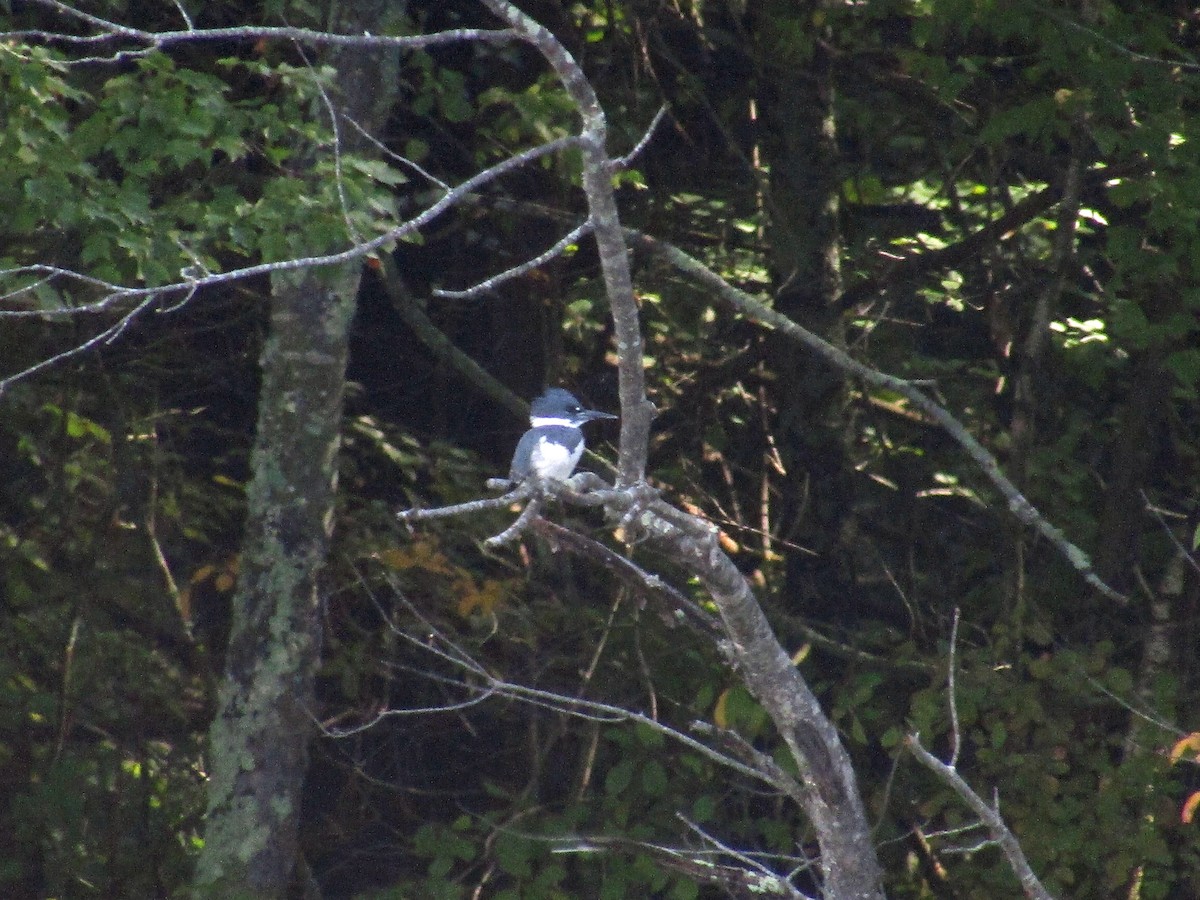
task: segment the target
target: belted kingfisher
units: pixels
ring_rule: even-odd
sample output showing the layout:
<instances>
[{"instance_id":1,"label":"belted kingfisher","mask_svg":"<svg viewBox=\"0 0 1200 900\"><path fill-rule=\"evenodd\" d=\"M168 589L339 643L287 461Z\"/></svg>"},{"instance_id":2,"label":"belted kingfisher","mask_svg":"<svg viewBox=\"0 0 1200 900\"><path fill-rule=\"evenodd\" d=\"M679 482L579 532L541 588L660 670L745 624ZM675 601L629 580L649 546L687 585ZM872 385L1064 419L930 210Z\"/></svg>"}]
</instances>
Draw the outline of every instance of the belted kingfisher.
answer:
<instances>
[{"instance_id":1,"label":"belted kingfisher","mask_svg":"<svg viewBox=\"0 0 1200 900\"><path fill-rule=\"evenodd\" d=\"M516 484L532 476L563 481L570 476L584 451L584 440L581 425L595 419L616 419L618 416L583 408L578 399L564 388L550 388L532 402L530 416L531 428L523 435L516 448L510 469L509 480Z\"/></svg>"}]
</instances>

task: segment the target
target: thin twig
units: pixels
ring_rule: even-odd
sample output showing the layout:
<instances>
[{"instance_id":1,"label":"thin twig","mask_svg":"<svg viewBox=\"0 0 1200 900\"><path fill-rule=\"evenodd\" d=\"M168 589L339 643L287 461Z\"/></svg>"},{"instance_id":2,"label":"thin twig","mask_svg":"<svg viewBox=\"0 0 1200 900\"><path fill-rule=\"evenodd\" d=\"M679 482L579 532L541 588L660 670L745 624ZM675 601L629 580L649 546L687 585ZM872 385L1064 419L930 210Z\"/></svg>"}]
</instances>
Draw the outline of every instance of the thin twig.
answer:
<instances>
[{"instance_id":1,"label":"thin twig","mask_svg":"<svg viewBox=\"0 0 1200 900\"><path fill-rule=\"evenodd\" d=\"M1179 557L1186 561L1193 570L1200 573L1200 564L1197 560L1193 551L1189 551L1187 547L1179 540L1174 531L1167 523L1160 509L1152 504L1144 489L1140 491L1146 510L1150 512L1174 546Z\"/></svg>"},{"instance_id":2,"label":"thin twig","mask_svg":"<svg viewBox=\"0 0 1200 900\"><path fill-rule=\"evenodd\" d=\"M664 104L657 112L636 145L626 154L613 160L611 164L614 170L627 168L640 153L646 148L658 126L668 111L668 107Z\"/></svg>"},{"instance_id":3,"label":"thin twig","mask_svg":"<svg viewBox=\"0 0 1200 900\"><path fill-rule=\"evenodd\" d=\"M650 597L666 605L675 619L685 620L715 642L725 638L724 630L714 617L680 591L658 576L648 572L629 559L596 540L543 518L538 520L534 527L537 532L547 539L601 564L628 589L635 591L643 597ZM567 494L565 498L570 502L575 498Z\"/></svg>"},{"instance_id":4,"label":"thin twig","mask_svg":"<svg viewBox=\"0 0 1200 900\"><path fill-rule=\"evenodd\" d=\"M957 606L954 611L948 656L948 701L951 720L952 742L952 751L949 766L955 768L960 755L961 745L961 738L956 699L956 651L958 631L960 616L960 610Z\"/></svg>"},{"instance_id":5,"label":"thin twig","mask_svg":"<svg viewBox=\"0 0 1200 900\"><path fill-rule=\"evenodd\" d=\"M121 317L116 323L80 344L38 362L15 374L0 380L0 397L16 382L53 367L83 354L101 345L110 343L125 332L134 321L157 302L158 297L153 294L144 298L139 305Z\"/></svg>"},{"instance_id":6,"label":"thin twig","mask_svg":"<svg viewBox=\"0 0 1200 900\"><path fill-rule=\"evenodd\" d=\"M379 711L374 716L358 725L343 729L329 728L318 722L317 727L322 735L329 738L338 739L349 737L366 731L388 718L423 715L429 715L457 711L478 705L496 696L497 692L490 689L474 688L469 685L458 682L457 684L465 689L476 691L476 695L460 702L429 706L402 708L390 708Z\"/></svg>"},{"instance_id":7,"label":"thin twig","mask_svg":"<svg viewBox=\"0 0 1200 900\"><path fill-rule=\"evenodd\" d=\"M1200 71L1200 64L1192 60L1182 60L1148 55L1131 49L1084 24L1061 14L1048 7L1043 7L1045 15L1067 28L1080 32L1139 63L1163 66L1188 71Z\"/></svg>"},{"instance_id":8,"label":"thin twig","mask_svg":"<svg viewBox=\"0 0 1200 900\"><path fill-rule=\"evenodd\" d=\"M512 504L530 496L530 487L523 485L499 497L480 499L459 504L435 508L413 508L397 512L397 518L402 521L409 522L469 515L485 510L505 508Z\"/></svg>"},{"instance_id":9,"label":"thin twig","mask_svg":"<svg viewBox=\"0 0 1200 900\"><path fill-rule=\"evenodd\" d=\"M384 621L390 631L409 644L467 672L482 684L473 685L421 670L416 673L432 680L444 681L477 690L488 690L495 694L580 718L607 723L630 722L647 726L724 767L763 783L782 793L784 789L771 772L760 770L731 757L686 734L644 714L603 702L570 696L514 683L494 675L488 671L466 651L421 614L397 587L393 586L397 597L417 619L425 638L419 638L400 628L384 614Z\"/></svg>"},{"instance_id":10,"label":"thin twig","mask_svg":"<svg viewBox=\"0 0 1200 900\"><path fill-rule=\"evenodd\" d=\"M554 140L506 159L496 165L476 174L442 196L419 214L373 238L336 253L257 264L221 273L210 274L163 286L134 288L111 285L109 296L86 306L47 311L0 311L0 317L43 316L101 312L126 301L141 301L137 307L125 314L120 322L84 343L0 380L0 396L10 386L121 335L133 320L157 302L175 295L184 295L184 302L205 287L282 272L335 266L360 259L418 230L472 193L475 189L507 172L547 155L575 146L579 142L574 136ZM34 265L1 272L0 276L17 274L54 275L88 284L96 284L97 280L82 274L52 266ZM178 308L183 302L177 302L172 308Z\"/></svg>"},{"instance_id":11,"label":"thin twig","mask_svg":"<svg viewBox=\"0 0 1200 900\"><path fill-rule=\"evenodd\" d=\"M193 22L189 14L182 4L177 0L172 0L173 4L183 20L189 31L195 30Z\"/></svg>"},{"instance_id":12,"label":"thin twig","mask_svg":"<svg viewBox=\"0 0 1200 900\"><path fill-rule=\"evenodd\" d=\"M296 49L308 70L315 88L327 113L331 129L335 184L341 213L347 234L352 243L362 243L362 237L352 220L349 204L345 189L341 128L339 122L340 117L315 67L306 54L303 47L297 44Z\"/></svg>"},{"instance_id":13,"label":"thin twig","mask_svg":"<svg viewBox=\"0 0 1200 900\"><path fill-rule=\"evenodd\" d=\"M1008 827L998 811L998 803L994 807L985 802L958 773L954 768L940 761L922 746L918 734L912 734L906 737L906 745L918 761L953 789L966 804L975 812L1005 855L1026 896L1032 900L1053 900L1053 896L1047 891L1031 868L1017 839Z\"/></svg>"},{"instance_id":14,"label":"thin twig","mask_svg":"<svg viewBox=\"0 0 1200 900\"><path fill-rule=\"evenodd\" d=\"M901 394L951 436L962 448L1004 498L1010 512L1022 523L1032 528L1049 541L1090 585L1110 599L1123 603L1128 599L1100 578L1087 555L1039 512L1004 473L995 457L984 448L959 420L912 382L874 370L748 294L735 288L700 262L678 248L626 228L626 233L633 244L659 257L738 312L766 327L784 334L836 368L868 383Z\"/></svg>"},{"instance_id":15,"label":"thin twig","mask_svg":"<svg viewBox=\"0 0 1200 900\"><path fill-rule=\"evenodd\" d=\"M686 826L703 840L713 846L722 853L737 861L746 867L759 873L768 880L769 884L776 886L782 891L787 891L787 895L798 899L807 897L781 876L753 858L729 846L706 831L681 813L677 812L676 817ZM803 869L790 873L793 876Z\"/></svg>"},{"instance_id":16,"label":"thin twig","mask_svg":"<svg viewBox=\"0 0 1200 900\"><path fill-rule=\"evenodd\" d=\"M32 0L36 4L97 29L98 33L87 35L74 35L41 29L17 30L0 33L0 39L33 40L71 46L95 46L125 40L146 45L134 54L143 55L148 51L161 50L176 44L239 40L269 40L292 41L314 46L335 46L355 48L397 48L415 50L459 42L510 43L521 38L514 29L485 29L465 28L420 35L398 36L363 34L342 34L290 26L238 26L153 32L125 25L88 13L56 0ZM73 62L116 62L130 55L130 51L119 51L111 57L64 61L67 65Z\"/></svg>"},{"instance_id":17,"label":"thin twig","mask_svg":"<svg viewBox=\"0 0 1200 900\"><path fill-rule=\"evenodd\" d=\"M582 223L563 236L544 252L524 262L488 278L466 289L460 290L449 290L437 289L432 291L434 296L451 299L470 299L491 291L506 282L522 276L531 271L538 268L561 255L572 245L577 243L593 229L590 220Z\"/></svg>"},{"instance_id":18,"label":"thin twig","mask_svg":"<svg viewBox=\"0 0 1200 900\"><path fill-rule=\"evenodd\" d=\"M352 117L342 112L341 117L346 121L366 140L370 143L385 157L400 165L413 171L442 191L450 191L449 185L429 172L414 161L390 149L381 141L364 128Z\"/></svg>"}]
</instances>

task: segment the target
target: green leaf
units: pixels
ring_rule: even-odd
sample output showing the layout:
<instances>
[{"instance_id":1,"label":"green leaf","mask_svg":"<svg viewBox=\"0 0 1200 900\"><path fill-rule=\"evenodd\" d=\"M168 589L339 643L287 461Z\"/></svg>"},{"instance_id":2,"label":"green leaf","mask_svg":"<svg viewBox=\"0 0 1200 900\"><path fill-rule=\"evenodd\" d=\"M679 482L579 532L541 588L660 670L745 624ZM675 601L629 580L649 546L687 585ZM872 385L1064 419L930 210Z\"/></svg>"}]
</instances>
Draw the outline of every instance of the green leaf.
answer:
<instances>
[{"instance_id":1,"label":"green leaf","mask_svg":"<svg viewBox=\"0 0 1200 900\"><path fill-rule=\"evenodd\" d=\"M647 724L639 722L634 727L634 732L640 744L644 747L652 749L659 749L665 745L665 737L661 731Z\"/></svg>"},{"instance_id":2,"label":"green leaf","mask_svg":"<svg viewBox=\"0 0 1200 900\"><path fill-rule=\"evenodd\" d=\"M868 741L865 730L858 716L853 716L851 723L851 735L856 743L860 745L865 745Z\"/></svg>"},{"instance_id":3,"label":"green leaf","mask_svg":"<svg viewBox=\"0 0 1200 900\"><path fill-rule=\"evenodd\" d=\"M404 173L380 160L363 159L356 157L349 157L345 162L347 167L363 174L375 181L390 186L395 186L408 183L410 179Z\"/></svg>"},{"instance_id":4,"label":"green leaf","mask_svg":"<svg viewBox=\"0 0 1200 900\"><path fill-rule=\"evenodd\" d=\"M625 792L632 780L634 772L634 764L632 760L625 759L609 770L605 780L605 790L608 795L615 796Z\"/></svg>"},{"instance_id":5,"label":"green leaf","mask_svg":"<svg viewBox=\"0 0 1200 900\"><path fill-rule=\"evenodd\" d=\"M709 795L701 795L693 801L691 814L694 821L701 824L712 820L716 814L717 810L717 805L715 799Z\"/></svg>"},{"instance_id":6,"label":"green leaf","mask_svg":"<svg viewBox=\"0 0 1200 900\"><path fill-rule=\"evenodd\" d=\"M979 139L982 144L996 144L1019 134L1035 136L1043 133L1057 120L1058 109L1054 96L1042 96L1008 109L1002 110L994 115L980 132Z\"/></svg>"},{"instance_id":7,"label":"green leaf","mask_svg":"<svg viewBox=\"0 0 1200 900\"><path fill-rule=\"evenodd\" d=\"M494 850L496 860L502 870L515 877L522 878L529 877L532 871L531 862L532 847L531 842L511 833L500 832L497 837Z\"/></svg>"},{"instance_id":8,"label":"green leaf","mask_svg":"<svg viewBox=\"0 0 1200 900\"><path fill-rule=\"evenodd\" d=\"M651 760L644 767L642 773L642 785L647 795L651 797L660 797L666 794L668 786L668 779L665 768L656 760Z\"/></svg>"},{"instance_id":9,"label":"green leaf","mask_svg":"<svg viewBox=\"0 0 1200 900\"><path fill-rule=\"evenodd\" d=\"M1164 359L1164 366L1172 372L1186 388L1195 389L1200 380L1200 349L1193 348L1172 352Z\"/></svg>"},{"instance_id":10,"label":"green leaf","mask_svg":"<svg viewBox=\"0 0 1200 900\"><path fill-rule=\"evenodd\" d=\"M999 750L1003 747L1007 739L1007 730L1002 720L997 719L992 724L991 728L990 741L992 749Z\"/></svg>"},{"instance_id":11,"label":"green leaf","mask_svg":"<svg viewBox=\"0 0 1200 900\"><path fill-rule=\"evenodd\" d=\"M668 895L671 900L695 900L699 895L699 886L694 880L681 878L675 881Z\"/></svg>"}]
</instances>

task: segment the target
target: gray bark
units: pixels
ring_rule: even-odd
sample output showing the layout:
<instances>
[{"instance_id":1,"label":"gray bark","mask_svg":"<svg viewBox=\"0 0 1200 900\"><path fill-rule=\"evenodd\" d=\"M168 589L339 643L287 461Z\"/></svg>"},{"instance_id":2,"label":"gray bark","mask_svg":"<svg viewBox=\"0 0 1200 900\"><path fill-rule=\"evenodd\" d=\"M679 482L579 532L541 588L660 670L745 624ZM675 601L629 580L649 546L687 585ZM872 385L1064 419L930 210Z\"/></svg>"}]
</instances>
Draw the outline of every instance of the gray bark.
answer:
<instances>
[{"instance_id":1,"label":"gray bark","mask_svg":"<svg viewBox=\"0 0 1200 900\"><path fill-rule=\"evenodd\" d=\"M297 863L300 796L312 730L313 685L320 654L321 573L329 549L336 491L336 470L349 328L361 270L357 262L331 270L278 273L272 280L270 331L261 359L262 383L246 524L225 677L216 718L210 729L209 798L204 847L194 881L196 897L284 897ZM349 50L330 58L338 73L333 102L367 129L381 125L394 80L393 51ZM360 0L342 5L345 15L333 28L349 33L375 30L388 4L382 0Z\"/></svg>"}]
</instances>

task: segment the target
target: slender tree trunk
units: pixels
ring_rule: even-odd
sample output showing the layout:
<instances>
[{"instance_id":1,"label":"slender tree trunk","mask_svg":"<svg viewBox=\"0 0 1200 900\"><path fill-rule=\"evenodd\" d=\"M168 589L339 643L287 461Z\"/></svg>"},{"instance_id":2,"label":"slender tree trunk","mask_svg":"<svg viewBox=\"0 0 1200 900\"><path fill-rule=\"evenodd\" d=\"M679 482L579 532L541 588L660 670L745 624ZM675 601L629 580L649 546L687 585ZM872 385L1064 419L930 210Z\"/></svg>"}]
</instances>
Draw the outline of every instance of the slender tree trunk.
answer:
<instances>
[{"instance_id":1,"label":"slender tree trunk","mask_svg":"<svg viewBox=\"0 0 1200 900\"><path fill-rule=\"evenodd\" d=\"M1163 456L1170 453L1166 425L1170 412L1170 395L1174 377L1161 363L1170 348L1155 345L1135 357L1131 373L1129 397L1119 411L1106 479L1100 523L1097 529L1096 565L1100 576L1117 590L1132 595L1137 589L1137 568L1142 557L1142 539L1148 521L1144 492L1157 478L1156 468Z\"/></svg>"},{"instance_id":2,"label":"slender tree trunk","mask_svg":"<svg viewBox=\"0 0 1200 900\"><path fill-rule=\"evenodd\" d=\"M845 342L839 301L841 294L838 161L832 64L827 30L813 26L826 0L758 0L746 7L757 50L763 157L771 169L767 205L770 262L776 284L776 309L840 348ZM742 676L748 688L771 714L799 765L807 791L802 803L820 837L825 896L839 900L877 900L883 896L880 872L855 774L837 731L775 637L744 579L727 559L713 552L703 553L706 583L741 654ZM777 417L774 433L786 466L786 495L800 507L799 496L809 494L815 519L803 542L809 547L825 535L824 565L839 574L837 544L843 539L852 509L847 452L844 375L788 339L779 339L768 346L778 378L771 387ZM814 579L812 571L799 571L794 557L788 564L789 595L836 606L846 599L837 575ZM782 22L797 22L814 29L809 55L802 65L780 54L776 32Z\"/></svg>"},{"instance_id":3,"label":"slender tree trunk","mask_svg":"<svg viewBox=\"0 0 1200 900\"><path fill-rule=\"evenodd\" d=\"M280 280L273 285L271 331L262 359L263 377L246 535L243 545L226 674L217 715L210 732L209 816L196 880L201 896L282 896L295 863L300 789L307 763L313 679L320 653L319 575L327 553L334 496L347 331L358 272L341 271L331 280L309 273Z\"/></svg>"},{"instance_id":4,"label":"slender tree trunk","mask_svg":"<svg viewBox=\"0 0 1200 900\"><path fill-rule=\"evenodd\" d=\"M838 347L844 346L844 328L839 303L841 290L839 208L840 185L829 28L815 25L826 6L825 0L757 0L746 8L756 51L762 156L770 172L766 209L769 262L774 281L776 310ZM854 524L853 471L849 461L845 375L789 340L775 334L768 339L769 367L778 375L767 387L775 415L771 430L783 465L783 499L769 515L773 526L814 552L787 556L787 597L803 601L805 613L818 619L844 615ZM777 34L785 21L794 32L808 35L806 52L783 53Z\"/></svg>"},{"instance_id":5,"label":"slender tree trunk","mask_svg":"<svg viewBox=\"0 0 1200 900\"><path fill-rule=\"evenodd\" d=\"M313 686L320 655L321 572L329 549L336 490L336 469L349 329L361 271L356 263L330 271L309 270L279 275L272 280L270 331L262 356L262 383L246 525L225 678L210 735L209 799L204 848L198 864L195 889L198 898L284 897L297 862L300 797L312 731ZM333 102L367 129L381 125L394 90L394 55L354 51L330 59L338 72ZM359 0L341 5L345 14L336 27L346 31L376 29L387 0Z\"/></svg>"}]
</instances>

